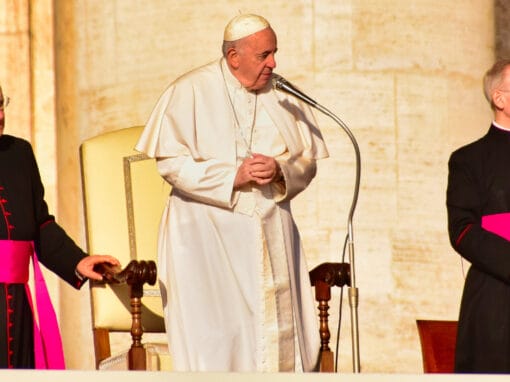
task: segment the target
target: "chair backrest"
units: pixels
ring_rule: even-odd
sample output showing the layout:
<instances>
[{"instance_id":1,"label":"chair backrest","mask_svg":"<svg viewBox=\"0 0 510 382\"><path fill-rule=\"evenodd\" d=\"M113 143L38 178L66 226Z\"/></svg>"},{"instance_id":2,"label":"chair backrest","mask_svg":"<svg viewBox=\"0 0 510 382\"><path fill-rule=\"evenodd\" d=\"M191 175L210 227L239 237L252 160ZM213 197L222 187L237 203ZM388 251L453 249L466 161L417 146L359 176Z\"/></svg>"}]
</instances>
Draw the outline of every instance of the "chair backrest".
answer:
<instances>
[{"instance_id":1,"label":"chair backrest","mask_svg":"<svg viewBox=\"0 0 510 382\"><path fill-rule=\"evenodd\" d=\"M171 188L158 174L154 160L134 151L134 147L144 127L138 126L105 133L84 141L80 148L80 161L82 169L82 180L87 249L90 254L107 254L117 257L124 268L132 260L157 260L157 238L160 219ZM102 329L109 331L129 331L131 327L130 299L129 290L126 285L119 286L90 282L93 330ZM164 326L161 295L157 284L153 286L145 286L144 291L142 311L142 327L145 332L164 332Z\"/></svg>"},{"instance_id":2,"label":"chair backrest","mask_svg":"<svg viewBox=\"0 0 510 382\"><path fill-rule=\"evenodd\" d=\"M416 320L421 345L424 373L454 373L454 368L455 352L457 333L458 322L446 320Z\"/></svg>"}]
</instances>

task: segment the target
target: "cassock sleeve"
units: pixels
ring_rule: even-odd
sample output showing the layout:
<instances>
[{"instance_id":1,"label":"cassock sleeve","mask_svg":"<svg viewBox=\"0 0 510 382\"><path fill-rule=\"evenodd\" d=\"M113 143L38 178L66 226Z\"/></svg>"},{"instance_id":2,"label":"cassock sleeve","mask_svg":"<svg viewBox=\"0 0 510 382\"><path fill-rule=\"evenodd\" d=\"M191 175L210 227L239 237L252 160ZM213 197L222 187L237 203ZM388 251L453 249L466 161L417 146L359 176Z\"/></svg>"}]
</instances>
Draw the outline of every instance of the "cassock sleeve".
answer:
<instances>
[{"instance_id":1,"label":"cassock sleeve","mask_svg":"<svg viewBox=\"0 0 510 382\"><path fill-rule=\"evenodd\" d=\"M276 158L280 166L285 181L273 183L273 191L277 202L290 200L304 190L310 183L317 173L317 160L328 157L328 152L321 133L317 126L316 120L309 106L296 99L290 98L286 95L280 95L282 98L272 103L267 101L266 106L271 112L276 124L280 124L279 131L285 138L287 144L288 152ZM269 100L275 92L270 92L267 96ZM280 114L281 118L277 118Z\"/></svg>"},{"instance_id":2,"label":"cassock sleeve","mask_svg":"<svg viewBox=\"0 0 510 382\"><path fill-rule=\"evenodd\" d=\"M35 248L39 261L46 267L74 287L78 289L82 286L85 280L78 278L75 272L77 265L82 258L87 256L55 221L53 216L49 214L47 205L44 199L44 188L41 181L40 175L33 151L30 149L30 155L32 183L32 196L34 205L35 221L38 226L36 237L34 238Z\"/></svg>"},{"instance_id":3,"label":"cassock sleeve","mask_svg":"<svg viewBox=\"0 0 510 382\"><path fill-rule=\"evenodd\" d=\"M45 266L76 289L80 289L86 280L78 277L75 271L77 266L81 259L87 256L55 221L49 220L40 228L40 240L35 244L38 251L38 257L41 262Z\"/></svg>"},{"instance_id":4,"label":"cassock sleeve","mask_svg":"<svg viewBox=\"0 0 510 382\"><path fill-rule=\"evenodd\" d=\"M276 158L280 166L283 177L282 181L273 183L273 192L276 202L290 200L293 198L307 187L315 176L317 167L315 159L303 157L298 157L293 159Z\"/></svg>"},{"instance_id":5,"label":"cassock sleeve","mask_svg":"<svg viewBox=\"0 0 510 382\"><path fill-rule=\"evenodd\" d=\"M474 168L473 159L469 160L463 152L456 152L450 157L447 196L448 228L450 241L455 250L475 267L505 282L510 284L510 242L497 235L483 229L481 225L483 202L482 190L480 189L481 179L477 179L481 176Z\"/></svg>"},{"instance_id":6,"label":"cassock sleeve","mask_svg":"<svg viewBox=\"0 0 510 382\"><path fill-rule=\"evenodd\" d=\"M160 175L174 187L192 199L204 203L226 208L231 208L235 203L234 198L233 185L236 173L236 168L220 161L212 159L203 161L197 161L188 155L181 155L181 156L169 158L158 158L157 163L157 167Z\"/></svg>"}]
</instances>

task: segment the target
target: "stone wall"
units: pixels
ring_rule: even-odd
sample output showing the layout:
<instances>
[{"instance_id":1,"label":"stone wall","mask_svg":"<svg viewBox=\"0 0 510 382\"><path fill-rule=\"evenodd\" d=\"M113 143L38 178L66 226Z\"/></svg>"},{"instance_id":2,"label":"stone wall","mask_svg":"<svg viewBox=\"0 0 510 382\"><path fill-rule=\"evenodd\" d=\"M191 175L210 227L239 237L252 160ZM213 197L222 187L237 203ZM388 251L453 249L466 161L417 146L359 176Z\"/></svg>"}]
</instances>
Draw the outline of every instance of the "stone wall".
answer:
<instances>
[{"instance_id":1,"label":"stone wall","mask_svg":"<svg viewBox=\"0 0 510 382\"><path fill-rule=\"evenodd\" d=\"M449 247L446 228L445 193L449 152L486 132L492 116L481 93L481 77L493 60L495 48L495 13L502 3L487 0L463 1L420 0L260 1L226 1L109 1L87 0L24 1L6 0L0 11L0 40L4 49L0 61L0 76L6 92L17 94L8 110L9 124L23 126L13 132L31 139L35 144L49 194L58 198L54 204L59 220L76 240L84 245L78 158L79 143L99 133L144 123L162 90L179 74L219 57L224 24L239 11L260 13L268 18L278 35L277 71L340 117L353 131L361 150L361 188L354 218L355 268L360 297L358 312L362 372L417 373L422 372L416 318L456 318L464 276L468 266ZM318 118L332 156L321 162L315 182L294 201L293 209L302 234L310 268L324 261L340 261L354 184L354 152L348 137L333 120L319 113ZM94 368L87 294L60 284L60 316L69 367L81 369ZM349 305L344 300L338 370L345 373L352 370ZM330 310L333 330L339 318L338 290ZM40 110L52 111L52 101L57 107L52 120L40 125ZM44 60L37 59L41 41L46 41ZM47 17L54 17L54 40L45 34L52 29ZM44 63L52 57L52 43L55 49L54 68ZM48 92L41 92L41 81L47 81Z\"/></svg>"}]
</instances>

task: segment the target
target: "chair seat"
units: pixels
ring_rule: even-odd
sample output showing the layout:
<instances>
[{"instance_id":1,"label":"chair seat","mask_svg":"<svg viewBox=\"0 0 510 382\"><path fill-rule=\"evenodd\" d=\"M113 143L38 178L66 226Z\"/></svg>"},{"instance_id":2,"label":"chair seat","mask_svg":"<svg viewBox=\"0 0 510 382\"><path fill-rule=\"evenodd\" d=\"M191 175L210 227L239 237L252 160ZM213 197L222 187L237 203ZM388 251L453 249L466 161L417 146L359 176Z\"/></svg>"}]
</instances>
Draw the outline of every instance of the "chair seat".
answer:
<instances>
[{"instance_id":1,"label":"chair seat","mask_svg":"<svg viewBox=\"0 0 510 382\"><path fill-rule=\"evenodd\" d=\"M169 352L167 344L163 343L145 343L144 345L146 352L146 365L148 371L168 371L172 370L172 366L173 364L171 356ZM98 369L101 370L124 370L128 369L128 351L126 351L110 357L100 362Z\"/></svg>"}]
</instances>

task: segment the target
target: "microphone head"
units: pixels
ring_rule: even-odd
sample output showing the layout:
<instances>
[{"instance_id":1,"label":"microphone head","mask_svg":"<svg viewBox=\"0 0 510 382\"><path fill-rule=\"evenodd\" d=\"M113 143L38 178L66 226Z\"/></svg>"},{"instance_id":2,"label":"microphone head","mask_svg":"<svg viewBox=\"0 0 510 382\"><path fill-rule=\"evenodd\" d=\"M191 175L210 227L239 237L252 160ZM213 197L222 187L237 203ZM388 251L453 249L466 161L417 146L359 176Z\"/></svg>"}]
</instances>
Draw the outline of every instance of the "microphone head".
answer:
<instances>
[{"instance_id":1,"label":"microphone head","mask_svg":"<svg viewBox=\"0 0 510 382\"><path fill-rule=\"evenodd\" d=\"M273 87L277 90L283 91L292 95L314 107L317 107L317 102L309 97L301 91L294 87L294 86L281 76L275 73L273 73L272 81Z\"/></svg>"},{"instance_id":2,"label":"microphone head","mask_svg":"<svg viewBox=\"0 0 510 382\"><path fill-rule=\"evenodd\" d=\"M283 87L287 82L283 77L275 73L273 73L272 82L274 88L278 90L282 90Z\"/></svg>"}]
</instances>

